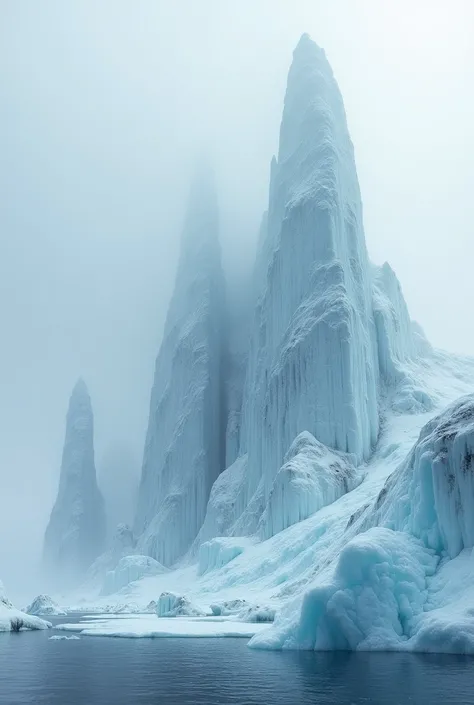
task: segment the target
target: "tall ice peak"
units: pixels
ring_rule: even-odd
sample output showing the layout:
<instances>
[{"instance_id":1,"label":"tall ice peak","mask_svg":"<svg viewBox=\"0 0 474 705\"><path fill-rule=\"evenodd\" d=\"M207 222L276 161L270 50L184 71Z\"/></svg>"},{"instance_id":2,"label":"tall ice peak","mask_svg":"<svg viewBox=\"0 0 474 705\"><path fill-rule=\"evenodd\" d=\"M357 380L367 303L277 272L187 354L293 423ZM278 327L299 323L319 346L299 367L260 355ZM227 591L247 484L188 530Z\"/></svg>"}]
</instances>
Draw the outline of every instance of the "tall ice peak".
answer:
<instances>
[{"instance_id":1,"label":"tall ice peak","mask_svg":"<svg viewBox=\"0 0 474 705\"><path fill-rule=\"evenodd\" d=\"M181 250L173 295L170 303L163 337L156 364L135 526L139 550L150 555L163 564L170 565L186 551L196 536L203 521L211 486L225 464L225 435L227 419L225 405L225 388L223 377L225 289L220 254L217 201L211 170L199 165L191 189L181 242Z\"/></svg>"},{"instance_id":2,"label":"tall ice peak","mask_svg":"<svg viewBox=\"0 0 474 705\"><path fill-rule=\"evenodd\" d=\"M58 493L45 534L43 560L45 575L50 585L66 587L76 584L83 576L96 557L103 551L105 538L105 511L103 499L97 485L94 455L93 424L93 414L90 398L84 381L79 379L71 394L66 420L66 431L60 473Z\"/></svg>"}]
</instances>

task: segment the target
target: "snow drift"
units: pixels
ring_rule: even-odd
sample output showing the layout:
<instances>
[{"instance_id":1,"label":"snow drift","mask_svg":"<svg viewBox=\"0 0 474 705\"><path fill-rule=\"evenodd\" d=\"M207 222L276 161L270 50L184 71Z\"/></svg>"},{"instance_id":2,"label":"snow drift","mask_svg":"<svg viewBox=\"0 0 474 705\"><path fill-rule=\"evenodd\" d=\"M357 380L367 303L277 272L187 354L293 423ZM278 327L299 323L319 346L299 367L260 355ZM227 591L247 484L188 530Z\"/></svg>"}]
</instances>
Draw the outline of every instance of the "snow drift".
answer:
<instances>
[{"instance_id":1,"label":"snow drift","mask_svg":"<svg viewBox=\"0 0 474 705\"><path fill-rule=\"evenodd\" d=\"M198 573L201 575L211 570L217 569L225 565L244 552L246 547L252 544L247 538L220 537L201 544L199 551Z\"/></svg>"}]
</instances>

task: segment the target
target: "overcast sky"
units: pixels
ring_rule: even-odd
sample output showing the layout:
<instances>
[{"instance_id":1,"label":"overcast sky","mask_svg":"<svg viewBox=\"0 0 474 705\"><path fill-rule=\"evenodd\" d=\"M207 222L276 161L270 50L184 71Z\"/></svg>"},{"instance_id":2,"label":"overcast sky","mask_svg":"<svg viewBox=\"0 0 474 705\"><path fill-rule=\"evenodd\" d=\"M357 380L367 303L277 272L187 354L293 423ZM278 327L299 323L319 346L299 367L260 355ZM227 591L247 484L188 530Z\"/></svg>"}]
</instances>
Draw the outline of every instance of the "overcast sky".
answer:
<instances>
[{"instance_id":1,"label":"overcast sky","mask_svg":"<svg viewBox=\"0 0 474 705\"><path fill-rule=\"evenodd\" d=\"M0 0L0 577L14 585L22 568L38 558L44 530L57 487L68 395L80 374L89 386L96 418L97 466L117 441L128 447L137 473L140 465L154 364L173 282L179 233L190 168L196 154L208 149L215 163L219 187L224 255L228 268L243 270L251 263L260 216L266 205L270 156L276 151L286 77L293 48L304 31L325 48L344 96L362 190L368 250L374 262L389 261L398 274L411 312L437 347L474 354L473 300L474 206L474 47L471 38L474 16L473 0L145 0Z\"/></svg>"}]
</instances>

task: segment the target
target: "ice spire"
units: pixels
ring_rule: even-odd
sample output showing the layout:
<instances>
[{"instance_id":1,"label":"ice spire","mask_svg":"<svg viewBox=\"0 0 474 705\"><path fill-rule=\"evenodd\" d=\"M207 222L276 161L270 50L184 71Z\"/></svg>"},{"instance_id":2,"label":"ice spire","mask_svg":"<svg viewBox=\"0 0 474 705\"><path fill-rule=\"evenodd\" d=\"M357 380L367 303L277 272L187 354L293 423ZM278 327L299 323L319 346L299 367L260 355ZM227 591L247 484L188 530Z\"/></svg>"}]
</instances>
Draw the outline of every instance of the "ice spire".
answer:
<instances>
[{"instance_id":1,"label":"ice spire","mask_svg":"<svg viewBox=\"0 0 474 705\"><path fill-rule=\"evenodd\" d=\"M200 165L196 172L192 186L181 241L181 250L173 296L170 304L161 347L157 357L135 527L140 549L169 566L186 551L197 534L202 523L211 486L223 467L225 459L225 433L226 419L223 378L223 329L224 285L218 236L218 219L217 202L211 168Z\"/></svg>"},{"instance_id":2,"label":"ice spire","mask_svg":"<svg viewBox=\"0 0 474 705\"><path fill-rule=\"evenodd\" d=\"M268 497L275 476L291 443L300 432L308 431L319 441L332 448L354 454L359 460L369 456L378 432L376 339L372 313L371 278L364 237L361 200L353 152L341 95L324 52L307 35L303 35L295 50L289 74L280 133L278 160L272 167L265 251L268 255L264 284L256 313L243 406L242 453L248 452L249 494L254 493L263 479L263 497Z\"/></svg>"},{"instance_id":3,"label":"ice spire","mask_svg":"<svg viewBox=\"0 0 474 705\"><path fill-rule=\"evenodd\" d=\"M105 514L103 498L97 486L94 456L93 425L93 415L91 403L87 388L83 379L78 379L70 398L66 421L66 432L62 458L58 493L45 534L43 559L44 567L51 581L57 580L62 586L72 586L80 580L93 561L104 549L105 533Z\"/></svg>"}]
</instances>

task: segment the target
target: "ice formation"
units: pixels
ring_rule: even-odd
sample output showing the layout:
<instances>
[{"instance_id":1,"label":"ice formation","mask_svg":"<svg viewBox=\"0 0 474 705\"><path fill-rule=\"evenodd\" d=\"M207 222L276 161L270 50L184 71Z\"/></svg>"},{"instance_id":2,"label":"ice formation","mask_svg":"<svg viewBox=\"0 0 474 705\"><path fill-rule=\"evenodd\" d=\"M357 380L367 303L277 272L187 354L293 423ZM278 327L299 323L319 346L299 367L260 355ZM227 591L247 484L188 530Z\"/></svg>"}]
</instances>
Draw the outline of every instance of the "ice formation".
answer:
<instances>
[{"instance_id":1,"label":"ice formation","mask_svg":"<svg viewBox=\"0 0 474 705\"><path fill-rule=\"evenodd\" d=\"M474 521L472 507L474 492L474 395L470 394L457 400L425 425L412 449L377 494L372 505L362 504L345 527L360 533L348 538L346 543L315 579L314 587L307 591L301 605L290 603L271 631L256 636L251 645L262 648L304 648L328 650L403 650L474 653L474 592L471 587L474 570Z\"/></svg>"},{"instance_id":2,"label":"ice formation","mask_svg":"<svg viewBox=\"0 0 474 705\"><path fill-rule=\"evenodd\" d=\"M310 589L305 595L298 621L286 620L284 615L271 631L262 633L254 638L251 645L260 648L292 648L324 650L393 650L401 647L411 633L417 619L422 614L426 595L426 578L434 573L438 559L418 541L397 532L377 527L357 536L341 551L332 578Z\"/></svg>"},{"instance_id":3,"label":"ice formation","mask_svg":"<svg viewBox=\"0 0 474 705\"><path fill-rule=\"evenodd\" d=\"M206 542L202 543L199 549L199 557L198 570L199 574L203 574L211 570L222 567L244 552L245 548L251 544L250 540L243 537L238 538L230 537L217 537Z\"/></svg>"},{"instance_id":4,"label":"ice formation","mask_svg":"<svg viewBox=\"0 0 474 705\"><path fill-rule=\"evenodd\" d=\"M85 383L80 379L74 388L70 399L66 422L66 433L62 459L58 493L45 534L43 560L45 575L49 577L53 576L64 586L77 585L93 561L104 549L106 525L104 502L97 485L94 455L93 426L93 416L90 398Z\"/></svg>"},{"instance_id":5,"label":"ice formation","mask_svg":"<svg viewBox=\"0 0 474 705\"><path fill-rule=\"evenodd\" d=\"M268 538L291 525L303 520L324 506L333 502L355 486L355 468L349 457L331 450L318 441L309 432L303 432L295 439L284 459L284 464L276 474L261 522L261 531L264 538Z\"/></svg>"},{"instance_id":6,"label":"ice formation","mask_svg":"<svg viewBox=\"0 0 474 705\"><path fill-rule=\"evenodd\" d=\"M114 570L107 572L105 578L102 590L102 595L107 595L118 592L132 582L148 576L156 575L167 571L167 569L154 559L148 556L138 555L132 555L121 558Z\"/></svg>"},{"instance_id":7,"label":"ice formation","mask_svg":"<svg viewBox=\"0 0 474 705\"><path fill-rule=\"evenodd\" d=\"M253 534L258 528L266 538L311 514L352 487L354 464L369 459L378 438L381 396L390 388L393 404L401 411L419 412L430 408L431 399L407 372L404 365L431 351L420 329L411 322L399 283L389 265L378 268L370 264L366 250L359 185L342 98L324 52L305 34L296 48L289 74L280 134L278 158L272 160L268 211L263 218L254 274L255 307L246 362L240 410L231 412L232 446L227 459L234 459L236 437L239 441L239 456L214 484L198 543L220 535ZM309 459L310 451L290 460L287 453L300 436L313 439L324 458L317 471ZM344 471L332 474L322 471L322 465L331 463Z\"/></svg>"},{"instance_id":8,"label":"ice formation","mask_svg":"<svg viewBox=\"0 0 474 705\"><path fill-rule=\"evenodd\" d=\"M246 508L246 485L247 455L241 455L223 472L219 475L212 488L207 507L205 519L195 542L194 548L198 549L201 544L214 537L225 536L233 532L236 523ZM255 521L255 529L257 524Z\"/></svg>"},{"instance_id":9,"label":"ice formation","mask_svg":"<svg viewBox=\"0 0 474 705\"><path fill-rule=\"evenodd\" d=\"M39 616L64 616L68 613L60 607L49 595L39 594L25 610L29 614Z\"/></svg>"},{"instance_id":10,"label":"ice formation","mask_svg":"<svg viewBox=\"0 0 474 705\"><path fill-rule=\"evenodd\" d=\"M458 400L425 425L416 444L406 460L390 477L378 497L369 521L409 533L423 540L426 545L440 554L445 551L452 559L463 550L474 547L474 395L468 395Z\"/></svg>"},{"instance_id":11,"label":"ice formation","mask_svg":"<svg viewBox=\"0 0 474 705\"><path fill-rule=\"evenodd\" d=\"M224 465L226 418L223 410L225 391L222 377L224 284L218 237L218 217L213 182L208 170L200 170L193 186L183 232L180 257L174 293L170 304L161 347L156 364L135 529L139 536L138 549L168 566L185 553L195 538L203 522L211 488Z\"/></svg>"},{"instance_id":12,"label":"ice formation","mask_svg":"<svg viewBox=\"0 0 474 705\"><path fill-rule=\"evenodd\" d=\"M359 185L342 97L324 52L305 34L296 48L288 78L278 152L271 165L268 210L263 217L252 283L231 305L225 295L219 248L216 200L210 174L199 172L192 190L182 238L180 261L160 351L157 358L135 527L137 550L170 567L186 553L196 558L200 545L220 536L259 534L266 538L303 519L354 487L354 465L368 460L378 439L381 391L388 387L399 387L391 402L401 411L425 411L432 402L422 388L418 388L404 366L430 347L410 320L399 283L389 266L372 267L366 250ZM306 439L298 454L293 450Z\"/></svg>"},{"instance_id":13,"label":"ice formation","mask_svg":"<svg viewBox=\"0 0 474 705\"><path fill-rule=\"evenodd\" d=\"M377 371L373 363L376 347L369 268L364 238L361 203L352 145L347 128L341 96L323 51L304 34L296 49L289 75L281 128L278 158L272 165L267 226L261 256L268 260L260 265L264 278L255 314L242 407L241 451L248 454L248 498L263 484L264 498L268 499L276 475L292 442L302 431L308 431L327 447L354 454L359 461L369 456L378 434Z\"/></svg>"},{"instance_id":14,"label":"ice formation","mask_svg":"<svg viewBox=\"0 0 474 705\"><path fill-rule=\"evenodd\" d=\"M158 600L156 611L157 616L161 618L168 617L180 617L184 616L189 617L197 617L204 616L205 612L193 603L185 596L166 592L161 594Z\"/></svg>"}]
</instances>

